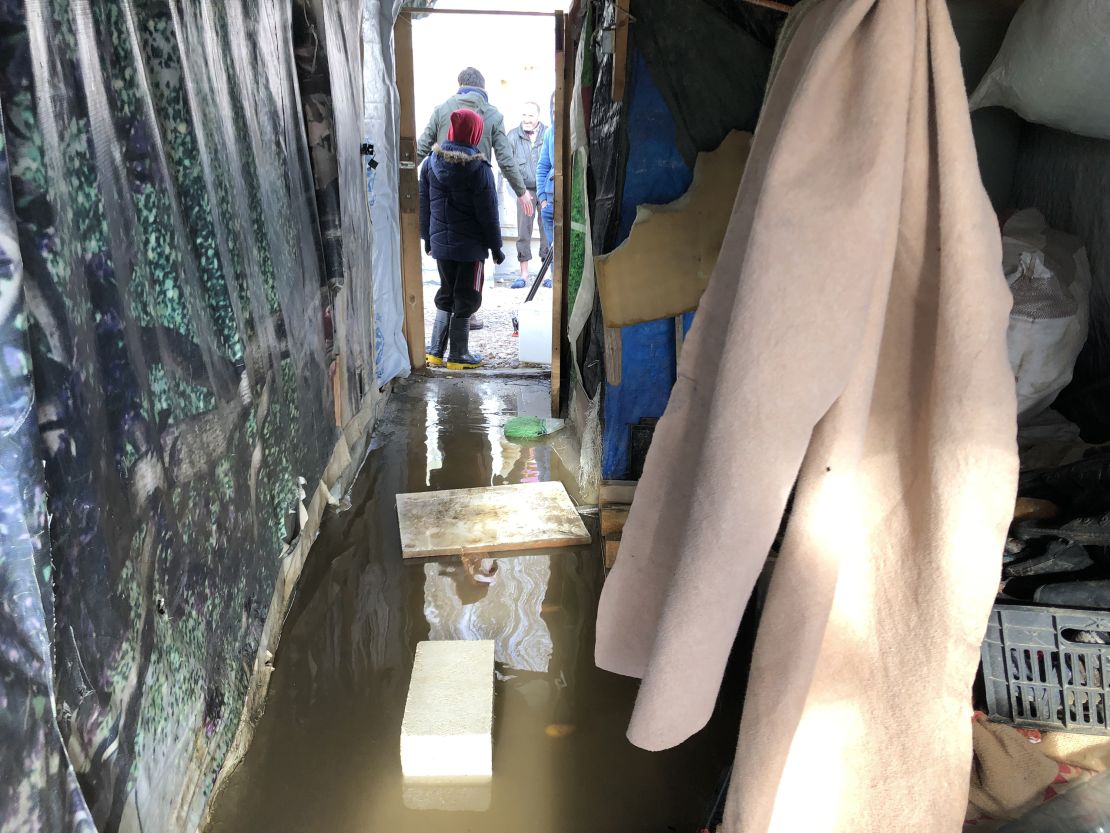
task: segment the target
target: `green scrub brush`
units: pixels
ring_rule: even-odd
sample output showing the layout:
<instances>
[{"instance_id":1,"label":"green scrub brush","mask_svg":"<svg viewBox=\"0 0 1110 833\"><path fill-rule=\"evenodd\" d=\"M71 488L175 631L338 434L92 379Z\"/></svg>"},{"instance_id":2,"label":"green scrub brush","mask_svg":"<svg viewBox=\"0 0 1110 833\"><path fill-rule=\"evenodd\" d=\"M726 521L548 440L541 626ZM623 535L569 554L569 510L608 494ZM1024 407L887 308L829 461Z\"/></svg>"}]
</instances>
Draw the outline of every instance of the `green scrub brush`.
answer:
<instances>
[{"instance_id":1,"label":"green scrub brush","mask_svg":"<svg viewBox=\"0 0 1110 833\"><path fill-rule=\"evenodd\" d=\"M554 433L564 427L564 420L529 416L520 416L509 419L504 426L504 432L507 439L520 439L524 440L535 439Z\"/></svg>"}]
</instances>

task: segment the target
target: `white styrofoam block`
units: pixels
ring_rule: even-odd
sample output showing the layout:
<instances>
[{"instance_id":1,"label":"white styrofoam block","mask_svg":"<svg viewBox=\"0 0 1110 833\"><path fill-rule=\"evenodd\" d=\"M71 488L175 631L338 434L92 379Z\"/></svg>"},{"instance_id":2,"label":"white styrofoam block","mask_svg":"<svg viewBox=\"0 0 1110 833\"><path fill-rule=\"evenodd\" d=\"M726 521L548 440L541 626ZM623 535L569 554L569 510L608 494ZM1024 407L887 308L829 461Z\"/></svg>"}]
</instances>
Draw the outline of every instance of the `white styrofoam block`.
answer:
<instances>
[{"instance_id":1,"label":"white styrofoam block","mask_svg":"<svg viewBox=\"0 0 1110 833\"><path fill-rule=\"evenodd\" d=\"M469 778L459 777L450 778L406 777L402 779L402 794L404 806L410 810L450 812L484 812L489 810L492 803L492 779L487 776Z\"/></svg>"},{"instance_id":2,"label":"white styrofoam block","mask_svg":"<svg viewBox=\"0 0 1110 833\"><path fill-rule=\"evenodd\" d=\"M401 758L403 775L410 777L471 777L492 775L492 734L494 659L494 642L490 640L420 642L417 648L401 732Z\"/></svg>"}]
</instances>

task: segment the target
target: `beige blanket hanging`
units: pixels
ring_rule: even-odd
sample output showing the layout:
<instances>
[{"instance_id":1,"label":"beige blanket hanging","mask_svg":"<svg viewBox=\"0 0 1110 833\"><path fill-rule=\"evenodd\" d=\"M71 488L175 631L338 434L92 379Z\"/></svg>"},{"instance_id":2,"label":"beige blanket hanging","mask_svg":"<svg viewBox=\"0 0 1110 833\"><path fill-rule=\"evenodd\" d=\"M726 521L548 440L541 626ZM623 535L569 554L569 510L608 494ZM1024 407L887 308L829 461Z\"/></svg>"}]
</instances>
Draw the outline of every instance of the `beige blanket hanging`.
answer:
<instances>
[{"instance_id":1,"label":"beige blanket hanging","mask_svg":"<svg viewBox=\"0 0 1110 833\"><path fill-rule=\"evenodd\" d=\"M675 746L704 725L712 710L736 628L797 480L794 507L759 629L724 828L727 833L958 832L967 802L971 751L970 691L1016 490L1015 395L1005 342L1010 296L1002 275L999 228L980 181L957 46L944 0L821 0L803 16L776 72L719 259L684 349L669 407L658 428L599 613L596 659L600 667L644 678L628 737L647 750Z\"/></svg>"}]
</instances>

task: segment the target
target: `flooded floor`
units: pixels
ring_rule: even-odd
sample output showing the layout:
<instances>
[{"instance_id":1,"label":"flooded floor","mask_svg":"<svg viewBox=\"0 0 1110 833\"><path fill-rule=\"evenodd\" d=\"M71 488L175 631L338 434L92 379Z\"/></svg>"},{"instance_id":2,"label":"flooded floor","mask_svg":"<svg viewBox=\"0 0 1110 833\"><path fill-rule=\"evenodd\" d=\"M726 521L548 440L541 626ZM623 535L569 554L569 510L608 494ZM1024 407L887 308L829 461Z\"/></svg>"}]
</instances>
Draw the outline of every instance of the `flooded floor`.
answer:
<instances>
[{"instance_id":1,"label":"flooded floor","mask_svg":"<svg viewBox=\"0 0 1110 833\"><path fill-rule=\"evenodd\" d=\"M599 547L499 558L495 582L487 587L471 580L457 559L403 564L394 500L396 493L559 479L579 499L558 451L571 455L566 438L520 444L505 441L500 427L520 409L538 408L548 395L546 381L414 377L397 386L376 431L370 455L351 496L351 509L327 518L309 561L276 658L268 705L248 755L214 803L210 833L429 833L442 831L496 833L696 833L706 821L734 749L737 721L734 711L717 715L707 729L678 749L652 754L632 747L624 737L638 682L597 670L592 661L595 612L604 573ZM426 639L493 639L496 646L493 782L468 795L430 794L401 778L399 751L400 728L416 644ZM482 812L443 808L468 805L489 807Z\"/></svg>"}]
</instances>

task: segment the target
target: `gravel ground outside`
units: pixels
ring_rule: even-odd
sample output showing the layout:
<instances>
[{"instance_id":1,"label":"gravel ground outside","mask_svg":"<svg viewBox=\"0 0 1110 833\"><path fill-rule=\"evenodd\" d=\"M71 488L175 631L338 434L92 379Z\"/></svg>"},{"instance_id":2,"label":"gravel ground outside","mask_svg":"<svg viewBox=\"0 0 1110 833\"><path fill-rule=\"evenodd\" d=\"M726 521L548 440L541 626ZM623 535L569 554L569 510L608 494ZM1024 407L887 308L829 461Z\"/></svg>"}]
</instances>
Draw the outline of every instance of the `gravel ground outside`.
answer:
<instances>
[{"instance_id":1,"label":"gravel ground outside","mask_svg":"<svg viewBox=\"0 0 1110 833\"><path fill-rule=\"evenodd\" d=\"M527 289L509 289L508 284L519 275L515 258L509 258L491 275L489 271L493 261L487 262L487 274L482 306L477 315L484 325L482 329L471 331L469 344L471 351L482 355L484 368L507 368L532 367L536 365L521 365L518 353L518 338L513 336L512 317L526 297ZM430 333L435 316L434 296L439 287L439 279L434 259L424 256L423 261L424 312L425 324L425 344ZM538 270L539 263L534 261L532 265Z\"/></svg>"}]
</instances>

